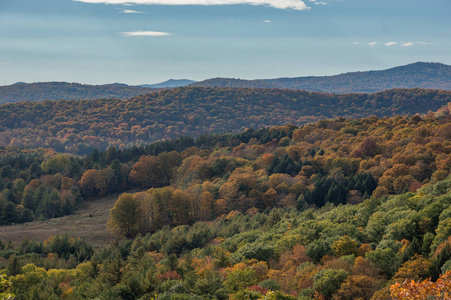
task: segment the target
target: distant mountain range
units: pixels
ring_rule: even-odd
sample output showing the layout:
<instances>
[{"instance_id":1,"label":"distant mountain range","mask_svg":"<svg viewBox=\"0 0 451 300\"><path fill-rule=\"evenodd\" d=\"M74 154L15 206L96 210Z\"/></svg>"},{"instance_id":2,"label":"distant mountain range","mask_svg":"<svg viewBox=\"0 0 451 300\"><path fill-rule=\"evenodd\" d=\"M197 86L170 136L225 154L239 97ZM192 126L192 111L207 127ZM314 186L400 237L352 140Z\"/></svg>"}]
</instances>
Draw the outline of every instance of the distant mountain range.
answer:
<instances>
[{"instance_id":1,"label":"distant mountain range","mask_svg":"<svg viewBox=\"0 0 451 300\"><path fill-rule=\"evenodd\" d=\"M139 95L161 90L187 86L210 87L268 88L291 89L332 93L373 93L395 88L419 88L451 90L451 66L439 63L432 63L419 62L379 71L354 72L331 76L306 77L248 80L224 78L216 78L197 82L186 79L177 80L173 79L157 84L146 84L138 86L133 86L117 83L102 85L89 85L76 83L58 82L27 83L21 82L7 86L0 86L0 103L12 103L24 101L65 100L83 99L112 98L127 99Z\"/></svg>"},{"instance_id":2,"label":"distant mountain range","mask_svg":"<svg viewBox=\"0 0 451 300\"><path fill-rule=\"evenodd\" d=\"M140 85L140 87L153 88L170 88L181 87L196 83L198 82L196 81L185 79L178 79L180 80L175 79L171 79L164 82L156 84L148 84Z\"/></svg>"},{"instance_id":3,"label":"distant mountain range","mask_svg":"<svg viewBox=\"0 0 451 300\"><path fill-rule=\"evenodd\" d=\"M297 89L302 90L335 93L371 93L396 88L416 88L414 87L433 89L451 90L451 66L439 63L432 63L419 62L411 64L380 71L353 72L341 74L333 76L328 76L267 79L248 80L224 78L216 78L207 80L192 84L192 86L213 87L229 87L262 88Z\"/></svg>"}]
</instances>

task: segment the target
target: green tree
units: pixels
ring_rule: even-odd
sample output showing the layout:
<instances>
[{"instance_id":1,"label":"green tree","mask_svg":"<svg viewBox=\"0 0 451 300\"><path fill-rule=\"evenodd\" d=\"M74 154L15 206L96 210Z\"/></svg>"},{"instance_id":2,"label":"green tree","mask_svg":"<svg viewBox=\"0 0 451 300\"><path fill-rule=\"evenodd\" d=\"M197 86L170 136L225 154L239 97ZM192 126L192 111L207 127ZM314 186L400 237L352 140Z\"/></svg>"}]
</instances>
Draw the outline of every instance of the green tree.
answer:
<instances>
[{"instance_id":1,"label":"green tree","mask_svg":"<svg viewBox=\"0 0 451 300\"><path fill-rule=\"evenodd\" d=\"M243 290L247 287L251 286L257 283L257 279L255 276L255 271L251 269L247 268L240 270L242 269L235 270L229 273L224 283L231 291L236 292Z\"/></svg>"},{"instance_id":2,"label":"green tree","mask_svg":"<svg viewBox=\"0 0 451 300\"><path fill-rule=\"evenodd\" d=\"M221 278L218 274L218 273L210 270L206 270L203 274L203 277L196 282L196 286L195 287L197 292L200 294L212 297L216 295L218 291L222 288L222 282Z\"/></svg>"},{"instance_id":3,"label":"green tree","mask_svg":"<svg viewBox=\"0 0 451 300\"><path fill-rule=\"evenodd\" d=\"M345 270L339 269L341 270L331 269L326 269L321 271L314 276L314 284L313 288L316 290L327 299L330 299L331 295L340 288L341 284L345 281L349 274Z\"/></svg>"}]
</instances>

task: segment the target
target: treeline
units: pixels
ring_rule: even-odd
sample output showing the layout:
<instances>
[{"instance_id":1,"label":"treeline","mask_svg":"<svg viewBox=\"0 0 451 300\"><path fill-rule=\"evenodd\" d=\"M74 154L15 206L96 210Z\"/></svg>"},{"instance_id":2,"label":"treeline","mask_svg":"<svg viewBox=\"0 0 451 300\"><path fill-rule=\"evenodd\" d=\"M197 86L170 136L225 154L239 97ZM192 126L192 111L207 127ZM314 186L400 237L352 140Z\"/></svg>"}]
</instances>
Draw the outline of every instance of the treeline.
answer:
<instances>
[{"instance_id":1,"label":"treeline","mask_svg":"<svg viewBox=\"0 0 451 300\"><path fill-rule=\"evenodd\" d=\"M0 106L0 145L5 146L33 148L43 147L52 148L59 152L85 155L95 149L102 151L110 147L124 149L156 141L174 139L184 135L195 138L203 134L223 132L241 132L248 128L261 128L291 123L297 126L327 118L346 117L359 118L374 115L381 117L399 114L406 115L434 111L451 101L451 92L434 90L408 89L391 90L374 94L352 94L336 95L290 90L184 87L136 97L128 100L110 99L61 101L27 102L16 104L7 104Z\"/></svg>"},{"instance_id":2,"label":"treeline","mask_svg":"<svg viewBox=\"0 0 451 300\"><path fill-rule=\"evenodd\" d=\"M451 257L449 227L451 220L451 179L424 186L415 193L409 192L393 196L371 197L358 204L335 205L330 203L320 209L309 206L301 211L285 207L260 212L252 211L243 214L235 210L210 222L197 222L190 226L163 227L152 234L140 235L132 240L117 241L94 252L80 240L71 240L64 236L55 236L42 243L24 241L16 247L0 242L0 267L11 284L8 292L14 293L17 299L163 299L174 300L197 299L201 300L226 299L268 299L291 300L331 299L340 300L446 299L451 286ZM175 196L173 188L165 188L158 193L170 192ZM147 193L153 194L158 190L154 189ZM130 198L126 193L123 198Z\"/></svg>"}]
</instances>

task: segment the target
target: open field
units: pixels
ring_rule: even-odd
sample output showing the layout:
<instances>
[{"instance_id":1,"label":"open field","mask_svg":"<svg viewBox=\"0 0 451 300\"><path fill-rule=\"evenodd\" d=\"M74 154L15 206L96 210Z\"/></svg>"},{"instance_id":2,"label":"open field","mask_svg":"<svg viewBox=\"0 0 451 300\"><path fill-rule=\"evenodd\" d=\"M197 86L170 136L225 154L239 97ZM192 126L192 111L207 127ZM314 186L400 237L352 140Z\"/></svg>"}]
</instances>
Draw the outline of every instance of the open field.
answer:
<instances>
[{"instance_id":1,"label":"open field","mask_svg":"<svg viewBox=\"0 0 451 300\"><path fill-rule=\"evenodd\" d=\"M73 215L41 221L32 222L21 224L0 227L0 239L5 242L10 240L16 245L24 239L43 241L56 234L67 234L72 237L79 237L86 240L89 244L96 248L109 243L116 238L107 230L107 223L109 219L110 210L113 206L119 195L118 193L101 198L97 198L86 201L81 206Z\"/></svg>"}]
</instances>

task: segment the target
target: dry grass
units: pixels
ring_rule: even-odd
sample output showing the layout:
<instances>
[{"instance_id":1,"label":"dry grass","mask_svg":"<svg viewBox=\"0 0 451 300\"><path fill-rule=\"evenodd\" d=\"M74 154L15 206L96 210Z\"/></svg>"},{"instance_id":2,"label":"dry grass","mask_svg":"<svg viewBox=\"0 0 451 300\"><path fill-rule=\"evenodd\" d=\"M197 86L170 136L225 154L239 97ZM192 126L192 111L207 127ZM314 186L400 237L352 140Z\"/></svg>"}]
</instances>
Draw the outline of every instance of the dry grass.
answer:
<instances>
[{"instance_id":1,"label":"dry grass","mask_svg":"<svg viewBox=\"0 0 451 300\"><path fill-rule=\"evenodd\" d=\"M120 194L116 194L86 201L73 215L43 221L39 221L9 226L0 226L0 239L5 242L11 240L15 246L24 239L43 241L56 234L63 234L67 233L70 237L79 237L86 240L89 244L96 248L108 244L116 238L107 229L107 223L109 219L110 210Z\"/></svg>"}]
</instances>

